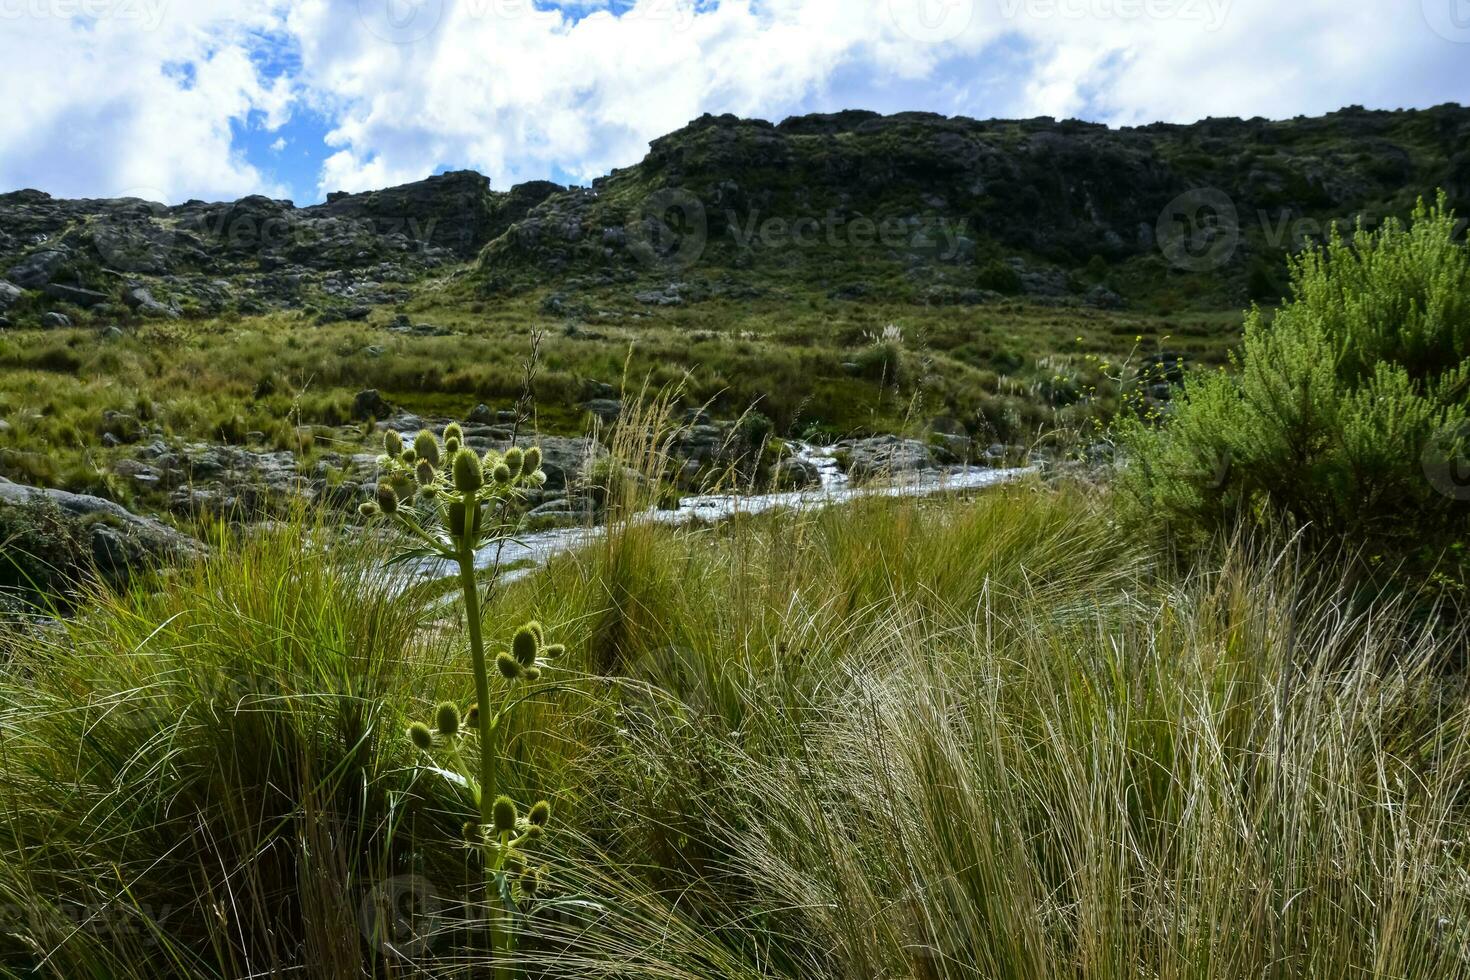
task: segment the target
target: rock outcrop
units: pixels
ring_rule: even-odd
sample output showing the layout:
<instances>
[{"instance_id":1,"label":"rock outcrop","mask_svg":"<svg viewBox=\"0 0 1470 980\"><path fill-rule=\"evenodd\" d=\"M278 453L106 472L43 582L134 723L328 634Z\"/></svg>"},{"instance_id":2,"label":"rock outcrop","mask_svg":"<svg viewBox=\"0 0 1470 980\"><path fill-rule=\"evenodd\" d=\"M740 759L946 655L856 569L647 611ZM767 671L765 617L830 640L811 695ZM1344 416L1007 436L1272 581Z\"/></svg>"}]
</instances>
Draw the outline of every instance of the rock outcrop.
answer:
<instances>
[{"instance_id":1,"label":"rock outcrop","mask_svg":"<svg viewBox=\"0 0 1470 980\"><path fill-rule=\"evenodd\" d=\"M20 540L5 542L15 564L29 560L39 563L89 565L111 579L123 579L142 568L178 563L202 556L204 548L194 539L153 518L136 515L116 503L93 496L27 486L0 479L0 515L6 528ZM66 539L79 545L83 553L67 556L50 553L23 557L18 553L26 549L26 532L15 529L33 524L37 516L62 521L59 529ZM29 511L23 519L20 512Z\"/></svg>"}]
</instances>

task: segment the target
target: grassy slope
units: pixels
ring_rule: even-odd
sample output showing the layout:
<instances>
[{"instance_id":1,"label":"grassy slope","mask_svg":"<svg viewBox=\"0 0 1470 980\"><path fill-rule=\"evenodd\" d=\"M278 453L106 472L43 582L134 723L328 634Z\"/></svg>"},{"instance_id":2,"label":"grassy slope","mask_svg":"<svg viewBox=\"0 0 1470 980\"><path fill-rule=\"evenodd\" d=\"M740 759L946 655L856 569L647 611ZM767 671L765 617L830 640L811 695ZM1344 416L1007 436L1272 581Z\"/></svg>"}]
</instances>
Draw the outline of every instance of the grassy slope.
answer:
<instances>
[{"instance_id":1,"label":"grassy slope","mask_svg":"<svg viewBox=\"0 0 1470 980\"><path fill-rule=\"evenodd\" d=\"M128 498L133 490L107 475L107 463L132 451L101 447L106 411L136 415L176 437L220 441L222 427L264 433L256 448L358 451L367 441L350 427L352 398L360 389L375 388L410 411L461 418L480 402L507 409L519 392L532 329L547 331L536 394L541 432L581 433L589 384L683 380L688 406L711 402L716 415L733 418L754 404L789 435L904 431L922 434L937 417L951 420L982 440L1029 444L1054 429L1077 430L1117 409L1118 377L1161 349L1183 351L1205 365L1220 362L1238 334L1238 313L1161 315L1019 304L929 308L893 301L840 302L793 281L756 300L716 298L684 307L648 309L617 289L577 294L591 312L581 323L549 315L540 308L545 291L479 299L457 284L425 287L408 309L411 320L452 329L452 337L411 337L388 332L389 312L378 312L370 323L318 325L295 313L154 324L115 340L100 341L92 331L10 331L0 335L0 419L0 474L14 480ZM873 341L892 323L903 333L902 353L887 352Z\"/></svg>"},{"instance_id":2,"label":"grassy slope","mask_svg":"<svg viewBox=\"0 0 1470 980\"><path fill-rule=\"evenodd\" d=\"M546 850L560 904L533 917L524 951L547 976L704 977L1451 977L1470 971L1470 882L1464 873L1470 711L1427 670L1451 638L1404 638L1389 607L1353 619L1335 595L1292 583L1331 580L1331 573L1230 557L1216 575L1161 577L1089 497L1025 486L967 503L893 503L702 529L629 528L496 596L487 613L490 636L534 613L573 650L565 669L625 679L546 701L520 720L508 744L511 791L523 800L550 793L562 828ZM228 550L160 590L114 598L44 639L19 640L0 684L0 898L0 966L61 976L232 976L300 968L313 977L472 975L482 968L465 850L454 843L469 804L411 770L402 726L443 696L464 700L471 689L457 628L375 584L371 544L306 547L314 529L301 521Z\"/></svg>"}]
</instances>

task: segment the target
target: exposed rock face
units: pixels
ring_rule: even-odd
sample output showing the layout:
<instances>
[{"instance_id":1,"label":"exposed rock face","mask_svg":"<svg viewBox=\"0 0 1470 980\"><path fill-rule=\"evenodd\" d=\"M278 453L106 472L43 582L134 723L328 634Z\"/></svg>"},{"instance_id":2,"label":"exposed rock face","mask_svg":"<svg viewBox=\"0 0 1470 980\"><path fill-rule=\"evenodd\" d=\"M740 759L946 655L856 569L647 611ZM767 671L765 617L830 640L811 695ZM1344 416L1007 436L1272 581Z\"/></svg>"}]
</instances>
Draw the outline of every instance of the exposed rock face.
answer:
<instances>
[{"instance_id":1,"label":"exposed rock face","mask_svg":"<svg viewBox=\"0 0 1470 980\"><path fill-rule=\"evenodd\" d=\"M862 301L872 287L834 272L832 259L863 253L898 270L920 305L975 305L999 298L977 277L986 264L1017 263L1017 291L1037 301L1115 307L1125 300L1114 287L1078 274L1094 256L1109 265L1153 255L1158 276L1170 267L1160 250L1161 218L1185 196L1209 188L1235 210L1240 240L1209 274L1243 296L1252 261L1279 263L1280 252L1329 220L1397 213L1413 195L1444 187L1460 212L1470 211L1470 109L1443 107L1403 112L1345 111L1286 121L1212 119L1188 126L1158 125L1116 130L1071 120L980 121L918 112L885 116L859 111L795 117L778 124L710 115L655 141L643 162L577 189L537 180L498 193L482 175L462 170L371 193L338 193L312 208L255 195L235 202L164 205L136 199L61 200L31 189L0 196L0 312L18 306L21 291L34 291L40 302L9 317L24 327L55 307L113 318L112 306L141 319L315 306L323 323L363 318L376 306L403 301L407 285L442 267L479 257L480 276L488 286L630 282L629 295L651 307L685 305L716 296L739 296L767 280L765 263L800 269L834 298ZM547 298L547 312L576 317L577 297L560 291ZM1215 216L1201 234L1225 235Z\"/></svg>"},{"instance_id":2,"label":"exposed rock face","mask_svg":"<svg viewBox=\"0 0 1470 980\"><path fill-rule=\"evenodd\" d=\"M982 121L924 113L878 114L858 111L790 118L780 124L710 115L653 142L643 162L594 182L592 189L552 194L484 250L481 271L490 285L521 283L528 270L745 267L767 255L788 265L808 264L813 278L822 281L835 250L861 248L911 270L919 285L946 283L938 292L919 291L923 302L984 302L984 294L956 287L964 277L933 274L1024 252L1040 263L1022 269L1021 293L1109 308L1122 301L1115 291L1072 278L1094 255L1109 263L1160 253L1160 221L1178 205L1200 219L1225 220L1179 199L1205 188L1216 190L1235 209L1240 243L1212 273L1243 286L1251 256L1278 256L1328 220L1397 213L1410 190L1429 195L1442 185L1462 212L1470 205L1470 111L1455 105L1413 112L1369 112L1355 107L1318 118L1285 121L1213 119L1187 126L1159 124L1119 130L1072 120ZM637 298L653 306L674 302L667 292L643 291Z\"/></svg>"},{"instance_id":3,"label":"exposed rock face","mask_svg":"<svg viewBox=\"0 0 1470 980\"><path fill-rule=\"evenodd\" d=\"M561 186L537 181L497 193L480 174L462 170L371 193L331 195L327 203L306 208L256 195L228 203L187 202L173 207L137 199L60 200L33 189L0 195L0 311L19 300L14 290L43 290L46 301L91 309L116 298L140 317L175 317L187 306L209 314L235 309L245 312L300 306L310 301L343 311L401 300L405 293L392 284L413 282L435 268L469 259Z\"/></svg>"},{"instance_id":4,"label":"exposed rock face","mask_svg":"<svg viewBox=\"0 0 1470 980\"><path fill-rule=\"evenodd\" d=\"M154 519L136 515L117 504L100 498L57 490L28 487L0 478L0 511L43 503L55 507L64 519L73 523L76 531L90 546L91 559L99 571L113 577L122 577L146 565L175 563L203 555L203 547L193 539Z\"/></svg>"}]
</instances>

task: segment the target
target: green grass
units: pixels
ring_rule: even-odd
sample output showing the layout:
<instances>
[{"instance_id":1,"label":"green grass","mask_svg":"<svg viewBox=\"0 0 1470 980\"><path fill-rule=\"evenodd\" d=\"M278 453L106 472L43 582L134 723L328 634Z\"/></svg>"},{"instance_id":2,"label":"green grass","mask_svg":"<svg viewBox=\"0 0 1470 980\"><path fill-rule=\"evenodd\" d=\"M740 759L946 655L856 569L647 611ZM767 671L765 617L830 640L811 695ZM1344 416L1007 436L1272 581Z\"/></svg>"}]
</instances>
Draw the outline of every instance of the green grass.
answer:
<instances>
[{"instance_id":1,"label":"green grass","mask_svg":"<svg viewBox=\"0 0 1470 980\"><path fill-rule=\"evenodd\" d=\"M1113 525L1105 498L1032 484L966 501L881 501L815 514L766 517L699 529L616 525L606 540L492 596L485 617L492 638L533 615L570 648L565 674L581 692L547 697L516 717L501 770L514 797L547 790L558 812L549 897L527 923L520 967L545 977L1025 978L1446 977L1470 975L1469 708L1439 667L1464 638L1423 632L1387 604L1355 610L1334 587L1333 567L1238 546L1199 573L1170 574ZM470 852L456 841L472 804L414 770L402 727L446 698L466 703L470 680L456 615L396 593L379 573L382 545L335 541L306 518L221 547L210 561L121 595L98 594L90 612L39 635L12 635L0 688L0 970L16 976L477 976L487 969Z\"/></svg>"},{"instance_id":2,"label":"green grass","mask_svg":"<svg viewBox=\"0 0 1470 980\"><path fill-rule=\"evenodd\" d=\"M324 451L361 451L368 441L351 416L355 393L372 387L409 412L463 418L480 402L505 410L519 398L532 329L546 331L535 392L538 430L555 435L584 432L590 385L680 385L686 409L708 404L717 417L734 418L753 406L775 422L780 435L923 434L937 419L966 430L980 442L1033 443L1057 431L1082 431L1113 415L1143 356L1163 349L1183 351L1203 367L1218 364L1238 336L1239 314L1154 315L1007 304L976 307L923 307L895 300L840 302L794 282L761 299L714 298L684 307L649 309L631 300L632 287L589 288L573 296L589 310L584 321L570 321L541 311L542 292L485 298L458 284L424 286L406 310L411 321L448 328L455 336L421 337L390 333L391 311L378 311L370 322L320 325L301 312L143 324L120 339L100 340L92 330L10 330L0 337L0 476L22 482L95 493L158 510L161 500L132 500L135 489L111 475L111 464L136 452L133 446L104 447L108 411L139 419L117 434L131 440L139 428L160 431L168 440L239 441L258 449L295 451L309 464ZM903 337L890 361L874 362L875 342L892 323Z\"/></svg>"}]
</instances>

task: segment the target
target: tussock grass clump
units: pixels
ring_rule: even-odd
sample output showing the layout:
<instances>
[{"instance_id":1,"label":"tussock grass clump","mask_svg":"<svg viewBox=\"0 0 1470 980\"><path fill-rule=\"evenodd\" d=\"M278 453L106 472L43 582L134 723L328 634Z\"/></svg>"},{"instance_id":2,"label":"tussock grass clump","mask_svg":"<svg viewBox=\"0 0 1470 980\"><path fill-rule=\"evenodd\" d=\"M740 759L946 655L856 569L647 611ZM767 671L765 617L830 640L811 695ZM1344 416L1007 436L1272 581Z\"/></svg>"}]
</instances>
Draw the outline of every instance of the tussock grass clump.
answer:
<instances>
[{"instance_id":1,"label":"tussock grass clump","mask_svg":"<svg viewBox=\"0 0 1470 980\"><path fill-rule=\"evenodd\" d=\"M553 623L567 645L557 672L619 674L621 682L537 693L500 719L489 813L469 822L453 753L474 765L482 710L469 702L460 609L429 606L382 567L391 550L369 536L323 548L324 530L293 524L231 547L157 588L98 598L95 610L50 634L20 639L0 683L0 900L10 912L0 942L4 970L90 976L484 976L496 966L531 977L1027 978L1450 977L1470 974L1470 712L1460 683L1439 670L1464 637L1417 625L1393 603L1349 604L1334 569L1242 547L1205 573L1164 574L1107 520L1108 508L1081 494L1020 487L968 501L871 501L837 511L737 520L707 530L620 523L602 540L489 597L484 621ZM486 940L495 912L478 898L487 838L529 839L502 852L506 885L523 906L513 951ZM551 650L534 623L505 636L504 656L522 671L526 652Z\"/></svg>"}]
</instances>

